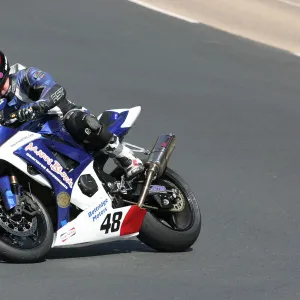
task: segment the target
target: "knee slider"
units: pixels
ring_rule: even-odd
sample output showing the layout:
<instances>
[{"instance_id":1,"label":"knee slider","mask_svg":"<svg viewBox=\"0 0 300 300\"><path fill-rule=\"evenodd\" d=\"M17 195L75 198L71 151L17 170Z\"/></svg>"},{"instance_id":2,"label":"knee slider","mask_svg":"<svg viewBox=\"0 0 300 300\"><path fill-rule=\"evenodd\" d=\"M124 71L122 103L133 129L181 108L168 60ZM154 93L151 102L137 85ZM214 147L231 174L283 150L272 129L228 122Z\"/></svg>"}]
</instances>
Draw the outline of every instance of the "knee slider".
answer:
<instances>
[{"instance_id":1,"label":"knee slider","mask_svg":"<svg viewBox=\"0 0 300 300\"><path fill-rule=\"evenodd\" d=\"M87 127L88 128L92 131L96 131L100 129L101 128L101 124L99 122L96 118L97 117L95 117L91 115L87 115L85 118L85 122Z\"/></svg>"},{"instance_id":2,"label":"knee slider","mask_svg":"<svg viewBox=\"0 0 300 300\"><path fill-rule=\"evenodd\" d=\"M113 134L108 130L106 126L100 123L99 122L100 129L96 131L89 132L86 137L86 141L87 141L94 147L98 149L103 149L109 142L113 136Z\"/></svg>"}]
</instances>

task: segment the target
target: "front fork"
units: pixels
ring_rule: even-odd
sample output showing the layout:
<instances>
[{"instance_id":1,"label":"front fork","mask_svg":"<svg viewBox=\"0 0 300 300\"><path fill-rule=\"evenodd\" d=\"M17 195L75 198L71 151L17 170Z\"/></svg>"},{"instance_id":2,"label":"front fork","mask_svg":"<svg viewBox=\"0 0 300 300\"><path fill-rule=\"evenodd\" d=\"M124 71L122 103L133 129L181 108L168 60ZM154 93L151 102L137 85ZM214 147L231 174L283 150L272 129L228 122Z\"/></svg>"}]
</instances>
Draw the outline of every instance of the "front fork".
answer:
<instances>
[{"instance_id":1,"label":"front fork","mask_svg":"<svg viewBox=\"0 0 300 300\"><path fill-rule=\"evenodd\" d=\"M20 206L20 190L18 181L16 176L12 174L11 175L7 175L0 177L0 193L6 210L10 210L14 208L15 208L15 213L19 213L21 211Z\"/></svg>"}]
</instances>

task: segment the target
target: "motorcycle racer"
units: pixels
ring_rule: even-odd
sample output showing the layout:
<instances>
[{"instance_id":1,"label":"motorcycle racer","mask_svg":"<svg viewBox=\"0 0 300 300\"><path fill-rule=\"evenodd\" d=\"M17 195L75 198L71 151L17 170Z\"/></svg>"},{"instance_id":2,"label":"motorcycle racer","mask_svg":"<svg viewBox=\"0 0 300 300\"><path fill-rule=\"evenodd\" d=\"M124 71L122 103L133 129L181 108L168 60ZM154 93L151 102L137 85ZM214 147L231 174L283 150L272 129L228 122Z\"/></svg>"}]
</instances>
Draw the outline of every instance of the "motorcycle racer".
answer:
<instances>
[{"instance_id":1,"label":"motorcycle racer","mask_svg":"<svg viewBox=\"0 0 300 300\"><path fill-rule=\"evenodd\" d=\"M4 53L0 50L0 99L7 99L7 104L1 116L2 120L9 122L9 116L12 112L16 112L18 121L25 122L41 116L42 114L51 113L59 115L62 119L66 128L73 138L91 148L99 150L111 157L117 165L123 168L128 179L133 178L144 170L143 162L135 156L129 148L122 144L117 136L109 131L105 125L98 121L96 117L85 108L74 103L67 99L67 94L65 89L62 85L58 84L50 74L34 67L29 67L14 74L9 74L10 70L10 66L7 58Z\"/></svg>"}]
</instances>

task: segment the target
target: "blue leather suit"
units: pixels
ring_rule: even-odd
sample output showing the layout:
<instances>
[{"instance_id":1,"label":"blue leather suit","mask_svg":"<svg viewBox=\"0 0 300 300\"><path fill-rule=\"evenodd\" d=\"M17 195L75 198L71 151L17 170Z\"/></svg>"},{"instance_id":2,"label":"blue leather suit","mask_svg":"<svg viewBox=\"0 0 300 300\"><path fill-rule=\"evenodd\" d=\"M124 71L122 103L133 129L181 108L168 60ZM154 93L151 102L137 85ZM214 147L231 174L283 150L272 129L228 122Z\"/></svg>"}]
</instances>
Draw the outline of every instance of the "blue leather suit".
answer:
<instances>
[{"instance_id":1,"label":"blue leather suit","mask_svg":"<svg viewBox=\"0 0 300 300\"><path fill-rule=\"evenodd\" d=\"M10 75L10 87L5 97L8 101L4 114L4 120L11 113L22 108L34 105L40 106L42 112L46 112L50 110L62 116L72 109L81 109L86 112L86 109L73 103L66 98L66 90L54 80L52 76L48 73L40 70L39 68L29 67L28 68L21 70L16 73Z\"/></svg>"}]
</instances>

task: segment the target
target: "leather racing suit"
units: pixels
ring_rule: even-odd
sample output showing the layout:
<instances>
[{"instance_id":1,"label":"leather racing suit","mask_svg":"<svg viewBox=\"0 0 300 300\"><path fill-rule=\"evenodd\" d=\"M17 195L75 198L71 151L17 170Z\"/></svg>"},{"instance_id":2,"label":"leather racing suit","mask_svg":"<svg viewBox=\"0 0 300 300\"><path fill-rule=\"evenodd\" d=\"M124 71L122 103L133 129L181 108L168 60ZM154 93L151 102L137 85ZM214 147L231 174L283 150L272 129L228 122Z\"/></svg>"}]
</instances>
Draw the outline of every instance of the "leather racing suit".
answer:
<instances>
[{"instance_id":1,"label":"leather racing suit","mask_svg":"<svg viewBox=\"0 0 300 300\"><path fill-rule=\"evenodd\" d=\"M54 113L60 115L64 122L65 127L71 135L81 142L93 147L94 149L101 150L114 160L116 164L122 167L126 171L127 178L131 178L142 172L144 168L142 162L138 158L133 155L132 151L120 142L118 137L110 132L105 125L100 123L94 115L89 112L86 108L79 106L67 99L65 88L56 82L50 74L34 67L29 67L12 74L8 75L9 83L9 88L7 92L4 96L7 100L7 105L5 112L4 119L8 119L8 114L17 111L17 116L19 121L24 122L32 119L45 113Z\"/></svg>"}]
</instances>

